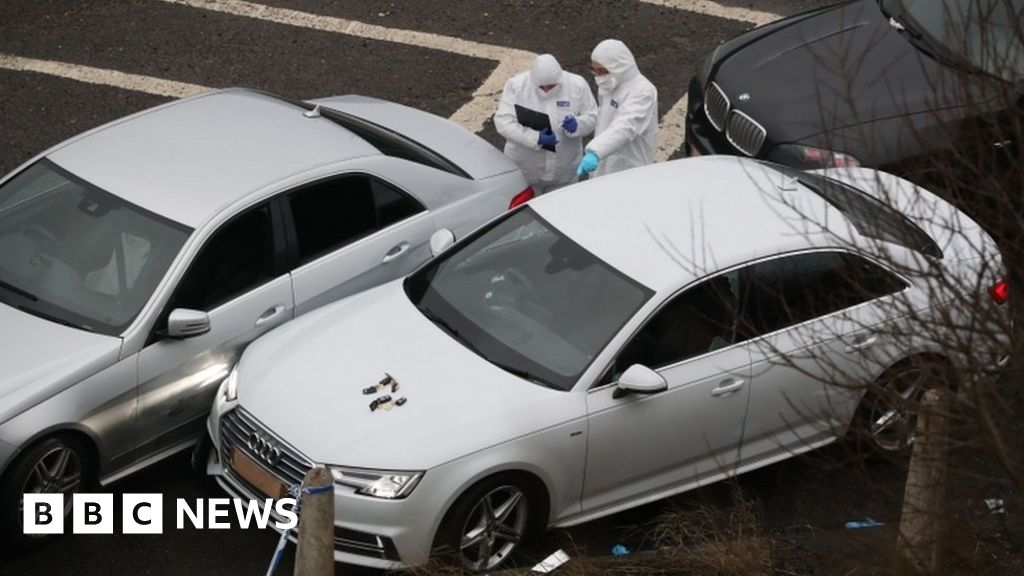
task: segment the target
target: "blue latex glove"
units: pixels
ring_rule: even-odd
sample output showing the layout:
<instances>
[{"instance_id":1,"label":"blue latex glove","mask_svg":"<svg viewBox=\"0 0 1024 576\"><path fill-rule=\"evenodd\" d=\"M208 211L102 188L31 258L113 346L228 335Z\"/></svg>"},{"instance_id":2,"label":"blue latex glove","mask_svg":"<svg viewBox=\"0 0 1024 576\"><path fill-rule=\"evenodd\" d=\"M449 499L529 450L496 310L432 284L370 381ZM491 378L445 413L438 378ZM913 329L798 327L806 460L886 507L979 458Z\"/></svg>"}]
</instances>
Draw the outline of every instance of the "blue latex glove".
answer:
<instances>
[{"instance_id":1,"label":"blue latex glove","mask_svg":"<svg viewBox=\"0 0 1024 576\"><path fill-rule=\"evenodd\" d=\"M588 150L585 154L576 171L578 177L579 176L585 173L590 173L596 170L600 160L597 154Z\"/></svg>"},{"instance_id":2,"label":"blue latex glove","mask_svg":"<svg viewBox=\"0 0 1024 576\"><path fill-rule=\"evenodd\" d=\"M573 115L569 114L564 117L561 125L564 131L570 134L574 134L578 128L578 123L576 119Z\"/></svg>"},{"instance_id":3,"label":"blue latex glove","mask_svg":"<svg viewBox=\"0 0 1024 576\"><path fill-rule=\"evenodd\" d=\"M558 139L551 130L550 128L546 128L539 132L538 144L542 146L554 147L558 143Z\"/></svg>"}]
</instances>

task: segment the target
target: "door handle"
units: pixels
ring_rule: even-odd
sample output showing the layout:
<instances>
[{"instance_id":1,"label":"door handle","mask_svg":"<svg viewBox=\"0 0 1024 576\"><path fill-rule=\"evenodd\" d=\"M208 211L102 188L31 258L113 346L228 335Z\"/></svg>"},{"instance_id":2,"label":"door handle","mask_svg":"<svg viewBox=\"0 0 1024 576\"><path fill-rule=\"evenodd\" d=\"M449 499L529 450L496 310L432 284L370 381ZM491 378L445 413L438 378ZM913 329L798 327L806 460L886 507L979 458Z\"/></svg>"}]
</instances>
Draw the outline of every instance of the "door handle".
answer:
<instances>
[{"instance_id":1,"label":"door handle","mask_svg":"<svg viewBox=\"0 0 1024 576\"><path fill-rule=\"evenodd\" d=\"M742 388L745 384L745 380L741 379L728 379L718 384L720 385L710 391L711 396L718 397L731 394Z\"/></svg>"},{"instance_id":2,"label":"door handle","mask_svg":"<svg viewBox=\"0 0 1024 576\"><path fill-rule=\"evenodd\" d=\"M406 252L410 248L410 244L407 242L403 242L389 249L381 261L385 264L394 260Z\"/></svg>"},{"instance_id":3,"label":"door handle","mask_svg":"<svg viewBox=\"0 0 1024 576\"><path fill-rule=\"evenodd\" d=\"M845 347L845 352L850 353L866 349L872 346L877 340L877 335L871 335L869 336L864 336L856 337L852 343Z\"/></svg>"},{"instance_id":4,"label":"door handle","mask_svg":"<svg viewBox=\"0 0 1024 576\"><path fill-rule=\"evenodd\" d=\"M263 312L255 322L255 326L258 327L262 326L268 323L285 310L285 304L279 304Z\"/></svg>"}]
</instances>

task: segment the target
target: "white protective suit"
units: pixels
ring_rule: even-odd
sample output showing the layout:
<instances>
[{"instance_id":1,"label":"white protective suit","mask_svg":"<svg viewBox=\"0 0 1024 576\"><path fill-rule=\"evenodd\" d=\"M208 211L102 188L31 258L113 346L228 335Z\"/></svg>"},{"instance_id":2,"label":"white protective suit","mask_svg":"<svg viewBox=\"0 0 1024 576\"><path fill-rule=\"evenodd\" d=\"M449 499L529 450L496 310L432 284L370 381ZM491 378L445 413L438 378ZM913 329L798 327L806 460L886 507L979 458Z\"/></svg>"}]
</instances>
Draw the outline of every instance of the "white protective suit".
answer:
<instances>
[{"instance_id":1,"label":"white protective suit","mask_svg":"<svg viewBox=\"0 0 1024 576\"><path fill-rule=\"evenodd\" d=\"M530 71L516 75L507 81L494 119L497 132L506 139L504 153L518 165L537 195L577 181L576 168L582 156L582 138L593 133L597 118L597 106L589 85L583 77L562 70L556 59L547 53L536 58ZM522 125L517 121L515 109L516 104L530 109L547 113L553 132L558 140L555 153L545 150L538 143L539 131ZM575 116L578 125L575 133L566 133L562 127L564 117L570 114ZM545 94L538 86L557 85Z\"/></svg>"},{"instance_id":2,"label":"white protective suit","mask_svg":"<svg viewBox=\"0 0 1024 576\"><path fill-rule=\"evenodd\" d=\"M619 171L652 163L658 135L658 99L656 87L640 73L632 54L623 42L609 38L599 43L592 52L592 60L608 70L608 74L597 78L599 106L598 118L595 136L586 148L599 156L599 164L595 176Z\"/></svg>"}]
</instances>

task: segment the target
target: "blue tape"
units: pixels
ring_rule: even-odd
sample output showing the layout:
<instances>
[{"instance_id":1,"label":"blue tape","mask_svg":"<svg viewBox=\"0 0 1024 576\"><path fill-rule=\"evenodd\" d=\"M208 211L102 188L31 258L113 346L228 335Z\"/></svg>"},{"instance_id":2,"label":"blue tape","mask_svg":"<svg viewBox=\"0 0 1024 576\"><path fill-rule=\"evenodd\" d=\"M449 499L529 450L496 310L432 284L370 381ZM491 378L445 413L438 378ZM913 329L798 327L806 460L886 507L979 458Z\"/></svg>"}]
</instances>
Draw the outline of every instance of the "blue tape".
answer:
<instances>
[{"instance_id":1,"label":"blue tape","mask_svg":"<svg viewBox=\"0 0 1024 576\"><path fill-rule=\"evenodd\" d=\"M328 484L328 485L316 487L308 487L302 489L305 494L321 494L333 490L334 487L333 484Z\"/></svg>"}]
</instances>

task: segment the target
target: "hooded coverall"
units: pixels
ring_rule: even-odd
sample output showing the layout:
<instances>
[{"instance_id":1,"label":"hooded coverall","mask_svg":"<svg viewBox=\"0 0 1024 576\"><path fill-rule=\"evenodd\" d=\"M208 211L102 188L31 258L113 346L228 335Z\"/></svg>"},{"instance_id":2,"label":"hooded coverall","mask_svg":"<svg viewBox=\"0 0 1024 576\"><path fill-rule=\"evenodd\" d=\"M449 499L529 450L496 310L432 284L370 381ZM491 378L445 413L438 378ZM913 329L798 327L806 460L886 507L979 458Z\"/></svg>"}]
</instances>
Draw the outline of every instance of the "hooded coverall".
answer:
<instances>
[{"instance_id":1,"label":"hooded coverall","mask_svg":"<svg viewBox=\"0 0 1024 576\"><path fill-rule=\"evenodd\" d=\"M497 132L506 139L504 153L519 166L528 181L538 195L577 181L575 170L582 155L582 138L592 134L597 120L597 106L590 88L585 79L576 74L564 72L555 58L547 53L536 57L530 71L516 75L507 81L494 119ZM553 132L558 140L555 153L544 149L538 143L539 131L522 125L517 121L515 108L517 104L535 111L547 113ZM568 133L561 127L565 116L570 114L576 117L577 127L575 133ZM539 86L556 85L546 93Z\"/></svg>"},{"instance_id":2,"label":"hooded coverall","mask_svg":"<svg viewBox=\"0 0 1024 576\"><path fill-rule=\"evenodd\" d=\"M592 60L608 70L608 75L597 76L599 108L595 138L585 147L599 156L600 162L595 172L595 176L619 171L652 163L658 134L657 88L641 74L629 49L620 40L608 39L598 44L592 52Z\"/></svg>"}]
</instances>

